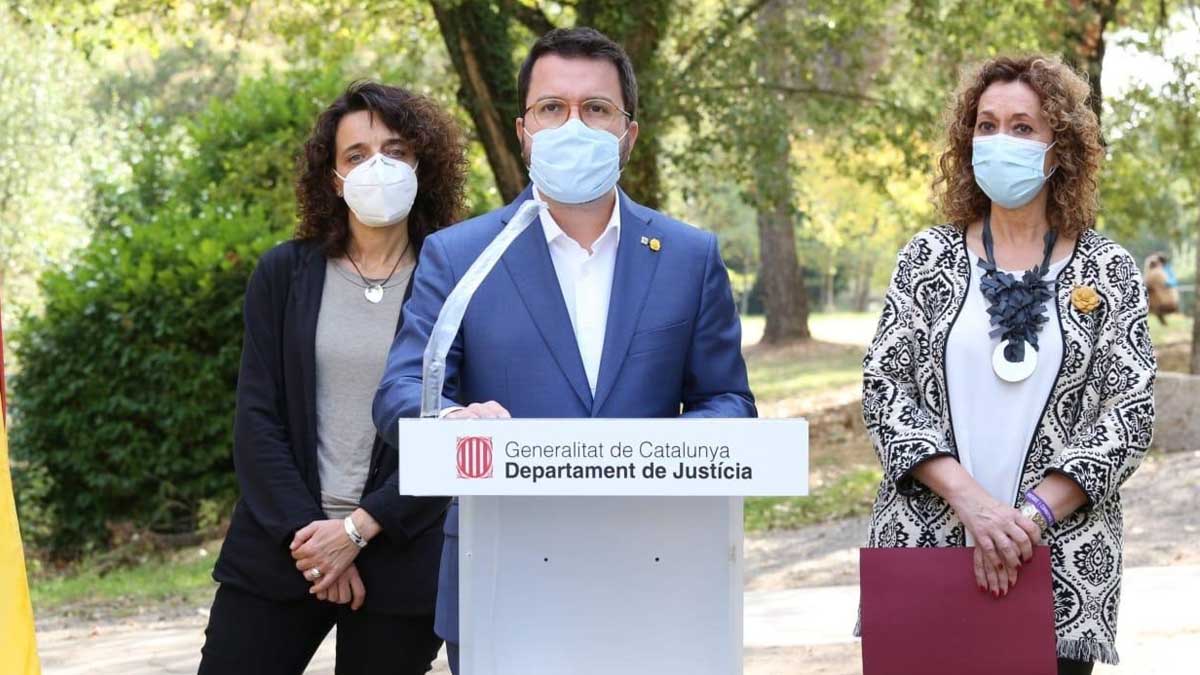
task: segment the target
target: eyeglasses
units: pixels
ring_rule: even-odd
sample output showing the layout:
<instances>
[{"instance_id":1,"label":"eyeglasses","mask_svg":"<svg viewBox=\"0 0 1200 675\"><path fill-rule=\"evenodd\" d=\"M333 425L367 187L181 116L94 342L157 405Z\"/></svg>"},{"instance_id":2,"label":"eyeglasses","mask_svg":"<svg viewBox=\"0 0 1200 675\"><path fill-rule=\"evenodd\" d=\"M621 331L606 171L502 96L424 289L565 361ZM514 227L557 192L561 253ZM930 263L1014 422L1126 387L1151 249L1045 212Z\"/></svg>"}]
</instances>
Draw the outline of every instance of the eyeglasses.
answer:
<instances>
[{"instance_id":1,"label":"eyeglasses","mask_svg":"<svg viewBox=\"0 0 1200 675\"><path fill-rule=\"evenodd\" d=\"M632 115L607 99L592 98L578 104L579 116L582 122L591 129L611 131L616 127L617 121L623 117L632 121ZM560 127L567 122L570 117L572 105L563 99L553 98L546 98L537 101L523 112L526 116L532 113L535 120L541 128L552 129Z\"/></svg>"}]
</instances>

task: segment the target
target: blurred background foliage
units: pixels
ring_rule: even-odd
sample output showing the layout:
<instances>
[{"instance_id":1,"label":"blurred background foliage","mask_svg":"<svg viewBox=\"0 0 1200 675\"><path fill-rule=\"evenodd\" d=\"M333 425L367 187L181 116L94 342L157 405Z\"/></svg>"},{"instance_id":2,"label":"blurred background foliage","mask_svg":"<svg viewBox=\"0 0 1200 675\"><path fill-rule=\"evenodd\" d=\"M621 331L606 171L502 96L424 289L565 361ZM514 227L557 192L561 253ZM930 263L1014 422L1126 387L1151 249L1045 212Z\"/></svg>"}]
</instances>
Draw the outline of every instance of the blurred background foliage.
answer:
<instances>
[{"instance_id":1,"label":"blurred background foliage","mask_svg":"<svg viewBox=\"0 0 1200 675\"><path fill-rule=\"evenodd\" d=\"M72 557L112 543L131 527L161 533L189 532L212 524L236 493L229 450L243 287L259 254L290 235L295 221L293 185L297 157L317 113L353 79L372 78L420 90L454 111L470 138L469 211L484 212L514 196L526 180L514 131L516 69L533 38L554 26L593 25L624 43L636 64L641 88L641 138L621 183L637 199L719 234L742 312L763 315L762 341L775 345L809 337L809 311L871 311L903 241L938 218L928 199L942 113L963 65L999 53L1036 50L1057 54L1089 75L1108 144L1099 227L1141 256L1169 251L1182 282L1193 283L1200 215L1200 10L1195 2L1124 0L1017 0L1000 4L958 0L645 0L301 0L294 2L190 0L15 1L0 10L0 283L11 350L14 464L26 541L58 557Z\"/></svg>"}]
</instances>

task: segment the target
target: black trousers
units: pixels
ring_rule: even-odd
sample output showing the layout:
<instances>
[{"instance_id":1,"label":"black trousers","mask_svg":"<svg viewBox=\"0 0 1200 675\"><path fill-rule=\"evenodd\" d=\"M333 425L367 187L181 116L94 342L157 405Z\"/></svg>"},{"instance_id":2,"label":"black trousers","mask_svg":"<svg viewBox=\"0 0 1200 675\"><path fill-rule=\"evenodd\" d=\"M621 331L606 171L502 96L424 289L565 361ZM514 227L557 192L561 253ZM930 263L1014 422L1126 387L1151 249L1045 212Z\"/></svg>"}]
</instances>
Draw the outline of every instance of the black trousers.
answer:
<instances>
[{"instance_id":1,"label":"black trousers","mask_svg":"<svg viewBox=\"0 0 1200 675\"><path fill-rule=\"evenodd\" d=\"M1058 675L1091 675L1094 666L1094 662L1086 661L1076 661L1062 658L1058 658Z\"/></svg>"},{"instance_id":2,"label":"black trousers","mask_svg":"<svg viewBox=\"0 0 1200 675\"><path fill-rule=\"evenodd\" d=\"M282 601L266 599L223 584L217 590L206 630L199 675L301 675L333 625L337 627L335 675L419 675L429 671L442 642L433 631L433 616L397 616L350 610L348 605L338 605L313 599Z\"/></svg>"}]
</instances>

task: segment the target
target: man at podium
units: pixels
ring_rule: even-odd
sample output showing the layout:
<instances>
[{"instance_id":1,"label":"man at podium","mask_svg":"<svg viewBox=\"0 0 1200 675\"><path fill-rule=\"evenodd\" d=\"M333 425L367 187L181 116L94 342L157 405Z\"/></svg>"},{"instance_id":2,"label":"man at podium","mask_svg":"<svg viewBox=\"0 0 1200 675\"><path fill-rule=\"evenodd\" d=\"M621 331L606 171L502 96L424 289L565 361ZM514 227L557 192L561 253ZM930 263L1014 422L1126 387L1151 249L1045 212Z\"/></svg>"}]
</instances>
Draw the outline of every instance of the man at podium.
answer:
<instances>
[{"instance_id":1,"label":"man at podium","mask_svg":"<svg viewBox=\"0 0 1200 675\"><path fill-rule=\"evenodd\" d=\"M512 204L429 236L421 254L402 328L390 351L387 367L374 403L374 420L384 438L396 445L398 418L417 416L421 407L422 356L443 303L470 265L528 199L539 199L548 205L537 221L520 234L476 292L446 361L442 416L460 418L539 418L756 417L740 347L741 331L728 279L715 236L633 202L616 184L637 139L637 84L630 59L620 46L592 28L551 30L534 44L517 77L523 114L514 121L533 183ZM452 670L458 673L458 508L453 504L446 518L436 628L447 644Z\"/></svg>"}]
</instances>

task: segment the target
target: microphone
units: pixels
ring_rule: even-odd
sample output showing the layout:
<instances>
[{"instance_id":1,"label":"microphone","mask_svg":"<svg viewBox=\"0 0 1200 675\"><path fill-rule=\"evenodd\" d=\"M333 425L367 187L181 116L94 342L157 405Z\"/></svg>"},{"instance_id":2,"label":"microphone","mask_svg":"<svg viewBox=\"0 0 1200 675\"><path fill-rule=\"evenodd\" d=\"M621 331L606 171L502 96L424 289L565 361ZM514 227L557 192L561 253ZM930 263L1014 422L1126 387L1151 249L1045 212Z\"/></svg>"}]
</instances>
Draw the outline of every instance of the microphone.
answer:
<instances>
[{"instance_id":1,"label":"microphone","mask_svg":"<svg viewBox=\"0 0 1200 675\"><path fill-rule=\"evenodd\" d=\"M439 313L423 355L421 418L436 418L440 416L442 394L445 377L445 360L461 325L466 310L475 292L513 242L548 205L544 202L536 199L529 199L520 206L515 214L500 233L483 251L471 265L463 277L447 297Z\"/></svg>"}]
</instances>

